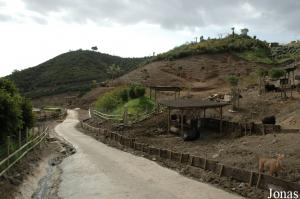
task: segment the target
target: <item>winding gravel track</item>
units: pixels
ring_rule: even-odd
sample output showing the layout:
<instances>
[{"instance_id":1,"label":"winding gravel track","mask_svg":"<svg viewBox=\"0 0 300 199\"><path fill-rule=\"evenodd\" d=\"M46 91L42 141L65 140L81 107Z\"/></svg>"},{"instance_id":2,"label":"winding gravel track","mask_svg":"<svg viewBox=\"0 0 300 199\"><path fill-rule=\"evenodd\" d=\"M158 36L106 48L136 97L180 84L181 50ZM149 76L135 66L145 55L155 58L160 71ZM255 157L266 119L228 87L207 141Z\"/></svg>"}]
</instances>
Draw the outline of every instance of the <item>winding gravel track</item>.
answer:
<instances>
[{"instance_id":1,"label":"winding gravel track","mask_svg":"<svg viewBox=\"0 0 300 199\"><path fill-rule=\"evenodd\" d=\"M180 175L175 171L162 167L156 163L147 159L130 154L105 145L97 141L92 138L81 133L74 127L79 123L77 112L73 110L69 110L67 119L56 127L55 130L58 134L74 145L77 150L77 153L65 159L61 165L63 171L61 184L59 190L59 196L66 199L123 199L127 198L134 199L217 199L241 199L242 197L237 196L216 188L207 184L198 182Z\"/></svg>"}]
</instances>

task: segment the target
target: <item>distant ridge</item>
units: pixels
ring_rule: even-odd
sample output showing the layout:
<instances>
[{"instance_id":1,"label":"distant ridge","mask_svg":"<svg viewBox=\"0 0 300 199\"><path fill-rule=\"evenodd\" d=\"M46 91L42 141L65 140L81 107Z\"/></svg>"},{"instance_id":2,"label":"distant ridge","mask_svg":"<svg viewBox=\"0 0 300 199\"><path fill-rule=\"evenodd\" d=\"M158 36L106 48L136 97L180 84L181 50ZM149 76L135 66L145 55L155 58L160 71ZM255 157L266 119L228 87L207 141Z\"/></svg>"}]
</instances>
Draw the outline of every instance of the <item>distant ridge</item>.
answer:
<instances>
[{"instance_id":1,"label":"distant ridge","mask_svg":"<svg viewBox=\"0 0 300 199\"><path fill-rule=\"evenodd\" d=\"M88 50L78 50L61 54L39 65L20 71L19 70L6 77L14 81L22 93L28 97L34 98L44 96L57 94L72 91L80 91L84 92L91 89L93 79L97 82L102 82L107 80L112 76L109 72L109 67L114 64L120 66L121 72L117 75L121 75L136 68L139 65L147 59L145 58L123 58Z\"/></svg>"}]
</instances>

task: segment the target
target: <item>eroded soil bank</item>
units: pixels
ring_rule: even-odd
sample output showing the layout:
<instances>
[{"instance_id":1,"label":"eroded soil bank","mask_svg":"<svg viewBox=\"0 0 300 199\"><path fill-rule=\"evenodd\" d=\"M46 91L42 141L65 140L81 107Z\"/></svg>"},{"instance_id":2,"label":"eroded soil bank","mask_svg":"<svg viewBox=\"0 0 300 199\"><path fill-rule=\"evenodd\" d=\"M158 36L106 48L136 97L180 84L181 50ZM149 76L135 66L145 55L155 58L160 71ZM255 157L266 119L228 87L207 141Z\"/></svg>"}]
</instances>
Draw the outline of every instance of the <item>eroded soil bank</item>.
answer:
<instances>
[{"instance_id":1,"label":"eroded soil bank","mask_svg":"<svg viewBox=\"0 0 300 199\"><path fill-rule=\"evenodd\" d=\"M57 123L51 123L50 127L50 136L46 139L45 143L43 143L30 152L19 162L4 175L0 179L0 199L10 199L15 198L19 199L30 198L42 199L53 198L58 198L58 190L60 181L61 171L59 165L65 157L66 157L76 152L73 147L62 139L58 137L55 133L53 129Z\"/></svg>"}]
</instances>

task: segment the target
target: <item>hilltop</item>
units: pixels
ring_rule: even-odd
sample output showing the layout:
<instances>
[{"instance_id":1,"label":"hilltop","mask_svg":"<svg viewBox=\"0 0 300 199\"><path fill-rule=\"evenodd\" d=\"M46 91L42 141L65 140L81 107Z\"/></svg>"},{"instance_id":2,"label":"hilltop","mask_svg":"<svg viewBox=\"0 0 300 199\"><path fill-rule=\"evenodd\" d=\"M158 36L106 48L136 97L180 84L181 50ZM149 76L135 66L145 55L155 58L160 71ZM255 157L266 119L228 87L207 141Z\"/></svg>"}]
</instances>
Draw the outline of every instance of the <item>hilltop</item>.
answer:
<instances>
[{"instance_id":1,"label":"hilltop","mask_svg":"<svg viewBox=\"0 0 300 199\"><path fill-rule=\"evenodd\" d=\"M103 82L111 78L110 66L114 65L119 66L120 69L115 76L121 75L136 68L139 65L147 59L145 58L123 58L88 50L78 50L76 51L71 51L57 56L39 65L21 71L17 71L8 76L7 78L13 80L22 93L29 97L33 98L52 95L74 91L79 91L83 93L90 90L95 84Z\"/></svg>"}]
</instances>

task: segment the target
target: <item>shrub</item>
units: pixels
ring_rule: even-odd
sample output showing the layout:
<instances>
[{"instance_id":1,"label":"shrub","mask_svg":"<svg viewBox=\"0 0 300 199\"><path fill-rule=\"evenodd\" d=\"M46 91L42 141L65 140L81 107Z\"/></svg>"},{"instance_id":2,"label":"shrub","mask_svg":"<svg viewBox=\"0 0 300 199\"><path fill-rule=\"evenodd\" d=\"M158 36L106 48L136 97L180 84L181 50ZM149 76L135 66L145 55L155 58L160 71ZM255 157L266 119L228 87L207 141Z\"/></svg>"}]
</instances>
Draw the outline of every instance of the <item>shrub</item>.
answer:
<instances>
[{"instance_id":1,"label":"shrub","mask_svg":"<svg viewBox=\"0 0 300 199\"><path fill-rule=\"evenodd\" d=\"M129 89L129 96L132 100L133 99L139 98L144 96L146 92L145 87L144 87L140 85L131 85Z\"/></svg>"},{"instance_id":2,"label":"shrub","mask_svg":"<svg viewBox=\"0 0 300 199\"><path fill-rule=\"evenodd\" d=\"M228 83L232 86L237 86L239 82L239 78L238 77L234 75L231 75L227 77L227 79Z\"/></svg>"},{"instance_id":3,"label":"shrub","mask_svg":"<svg viewBox=\"0 0 300 199\"><path fill-rule=\"evenodd\" d=\"M97 109L104 112L109 112L113 111L116 107L120 105L124 102L128 101L128 97L126 97L127 89L127 87L117 87L111 91L106 93L99 98L95 104Z\"/></svg>"},{"instance_id":4,"label":"shrub","mask_svg":"<svg viewBox=\"0 0 300 199\"><path fill-rule=\"evenodd\" d=\"M136 85L131 85L129 89L129 96L131 99L135 99L136 97L135 89Z\"/></svg>"},{"instance_id":5,"label":"shrub","mask_svg":"<svg viewBox=\"0 0 300 199\"><path fill-rule=\"evenodd\" d=\"M128 93L128 89L127 88L125 89L120 92L120 96L123 102L127 102L129 98Z\"/></svg>"},{"instance_id":6,"label":"shrub","mask_svg":"<svg viewBox=\"0 0 300 199\"><path fill-rule=\"evenodd\" d=\"M145 87L138 85L140 86L136 86L135 89L135 95L138 99L139 98L144 96L146 92Z\"/></svg>"},{"instance_id":7,"label":"shrub","mask_svg":"<svg viewBox=\"0 0 300 199\"><path fill-rule=\"evenodd\" d=\"M269 76L270 74L271 78L278 79L282 77L286 74L285 70L273 68L273 69L269 71Z\"/></svg>"}]
</instances>

